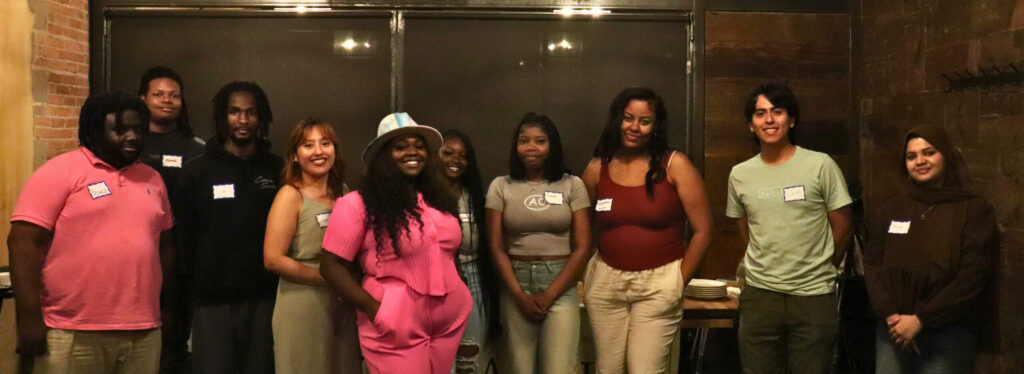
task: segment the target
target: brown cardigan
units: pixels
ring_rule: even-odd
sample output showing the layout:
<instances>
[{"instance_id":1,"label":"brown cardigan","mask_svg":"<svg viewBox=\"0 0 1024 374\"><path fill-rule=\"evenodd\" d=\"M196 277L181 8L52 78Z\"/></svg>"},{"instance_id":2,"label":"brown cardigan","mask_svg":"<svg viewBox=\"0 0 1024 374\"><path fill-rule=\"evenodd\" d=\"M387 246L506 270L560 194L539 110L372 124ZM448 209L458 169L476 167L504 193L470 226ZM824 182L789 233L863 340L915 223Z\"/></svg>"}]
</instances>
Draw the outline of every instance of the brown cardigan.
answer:
<instances>
[{"instance_id":1,"label":"brown cardigan","mask_svg":"<svg viewBox=\"0 0 1024 374\"><path fill-rule=\"evenodd\" d=\"M949 325L958 325L974 329L989 316L986 295L999 245L995 216L992 206L980 197L967 196L940 202L925 202L906 194L889 200L874 220L864 262L870 301L877 315L883 319L892 314L916 314L925 329ZM890 233L890 226L893 221L910 221L909 231L904 234Z\"/></svg>"}]
</instances>

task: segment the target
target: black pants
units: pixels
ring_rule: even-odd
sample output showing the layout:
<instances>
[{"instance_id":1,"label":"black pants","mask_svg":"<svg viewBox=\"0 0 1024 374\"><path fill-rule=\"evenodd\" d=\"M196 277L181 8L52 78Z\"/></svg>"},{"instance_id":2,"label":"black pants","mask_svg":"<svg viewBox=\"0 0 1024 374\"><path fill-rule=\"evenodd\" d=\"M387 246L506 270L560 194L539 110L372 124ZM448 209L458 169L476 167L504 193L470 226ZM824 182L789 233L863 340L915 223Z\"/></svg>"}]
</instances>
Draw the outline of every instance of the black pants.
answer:
<instances>
[{"instance_id":1,"label":"black pants","mask_svg":"<svg viewBox=\"0 0 1024 374\"><path fill-rule=\"evenodd\" d=\"M196 306L194 310L192 339L193 345L193 372L197 374L274 374L273 347L273 337L271 323L275 300L273 296L259 299L236 301L224 304Z\"/></svg>"}]
</instances>

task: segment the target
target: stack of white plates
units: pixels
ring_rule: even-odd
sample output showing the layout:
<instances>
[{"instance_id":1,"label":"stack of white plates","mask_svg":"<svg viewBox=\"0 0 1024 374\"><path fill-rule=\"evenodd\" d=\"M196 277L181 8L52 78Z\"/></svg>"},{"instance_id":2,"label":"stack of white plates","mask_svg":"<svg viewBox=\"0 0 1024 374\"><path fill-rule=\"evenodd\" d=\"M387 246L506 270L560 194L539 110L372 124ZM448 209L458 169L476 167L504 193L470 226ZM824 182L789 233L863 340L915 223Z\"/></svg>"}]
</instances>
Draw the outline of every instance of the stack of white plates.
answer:
<instances>
[{"instance_id":1,"label":"stack of white plates","mask_svg":"<svg viewBox=\"0 0 1024 374\"><path fill-rule=\"evenodd\" d=\"M684 290L683 296L696 299L718 299L727 297L728 293L726 283L721 281L702 279L692 279Z\"/></svg>"}]
</instances>

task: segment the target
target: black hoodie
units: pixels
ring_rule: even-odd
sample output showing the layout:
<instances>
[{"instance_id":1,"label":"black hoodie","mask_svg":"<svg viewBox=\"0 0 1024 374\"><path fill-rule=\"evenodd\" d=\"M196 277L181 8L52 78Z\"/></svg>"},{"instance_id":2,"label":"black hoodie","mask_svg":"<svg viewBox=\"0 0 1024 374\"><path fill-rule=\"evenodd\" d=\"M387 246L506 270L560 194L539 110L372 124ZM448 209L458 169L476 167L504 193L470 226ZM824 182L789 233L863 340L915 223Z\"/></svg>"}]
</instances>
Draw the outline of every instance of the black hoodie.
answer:
<instances>
[{"instance_id":1,"label":"black hoodie","mask_svg":"<svg viewBox=\"0 0 1024 374\"><path fill-rule=\"evenodd\" d=\"M280 157L269 153L269 141L256 139L256 153L248 158L242 159L228 152L217 139L213 137L206 144L204 153L184 165L178 186L181 203L176 207L177 227L181 231L186 253L192 265L191 283L194 300L198 305L214 305L239 300L248 300L276 295L277 276L264 268L263 246L267 217L278 188L279 178L284 162Z\"/></svg>"}]
</instances>

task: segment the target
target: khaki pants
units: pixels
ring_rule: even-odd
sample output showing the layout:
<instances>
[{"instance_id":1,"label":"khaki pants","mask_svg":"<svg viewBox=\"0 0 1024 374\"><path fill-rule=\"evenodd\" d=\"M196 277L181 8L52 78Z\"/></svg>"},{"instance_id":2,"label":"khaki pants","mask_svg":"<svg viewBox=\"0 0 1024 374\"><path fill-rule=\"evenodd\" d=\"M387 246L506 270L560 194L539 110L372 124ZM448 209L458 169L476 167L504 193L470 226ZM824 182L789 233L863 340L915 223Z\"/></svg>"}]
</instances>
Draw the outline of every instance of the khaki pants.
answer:
<instances>
[{"instance_id":1,"label":"khaki pants","mask_svg":"<svg viewBox=\"0 0 1024 374\"><path fill-rule=\"evenodd\" d=\"M669 263L656 268L638 271L626 271L613 268L605 263L599 256L594 256L588 266L584 282L584 298L593 332L597 361L597 373L605 374L636 373L665 373L669 371L672 346L677 336L683 311L682 294L684 286L680 269L681 259Z\"/></svg>"},{"instance_id":2,"label":"khaki pants","mask_svg":"<svg viewBox=\"0 0 1024 374\"><path fill-rule=\"evenodd\" d=\"M117 331L91 331L56 329L47 330L48 353L34 359L33 374L87 374L102 373L135 374L153 374L158 373L161 348L161 329Z\"/></svg>"}]
</instances>

